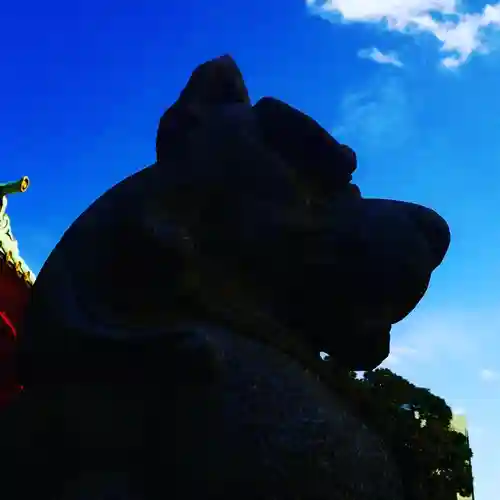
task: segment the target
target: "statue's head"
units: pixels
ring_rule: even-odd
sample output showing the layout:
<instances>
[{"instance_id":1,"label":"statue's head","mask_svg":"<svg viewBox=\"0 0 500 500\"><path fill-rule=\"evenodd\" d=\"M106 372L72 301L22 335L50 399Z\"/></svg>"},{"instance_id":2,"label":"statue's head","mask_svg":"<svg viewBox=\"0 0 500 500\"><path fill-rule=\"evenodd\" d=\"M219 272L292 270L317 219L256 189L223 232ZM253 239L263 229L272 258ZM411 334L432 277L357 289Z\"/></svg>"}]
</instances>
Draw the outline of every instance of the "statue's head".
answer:
<instances>
[{"instance_id":1,"label":"statue's head","mask_svg":"<svg viewBox=\"0 0 500 500\"><path fill-rule=\"evenodd\" d=\"M340 144L316 122L305 114L274 98L263 98L252 106L240 72L228 56L198 66L177 102L162 116L157 135L157 168L165 169L166 197L172 205L173 220L183 227L198 259L197 287L209 308L242 310L245 303L249 314L257 313L272 318L283 327L307 340L315 350L327 352L349 368L366 369L375 367L389 355L389 329L413 310L425 293L432 273L444 258L451 238L447 224L435 211L417 204L391 200L363 198L351 177L357 166L356 154L347 146Z\"/></svg>"},{"instance_id":2,"label":"statue's head","mask_svg":"<svg viewBox=\"0 0 500 500\"><path fill-rule=\"evenodd\" d=\"M25 406L14 411L12 428L19 431L5 448L18 457L15 468L30 491L35 477L40 499L53 498L57 487L62 499L103 498L108 492L125 499L190 498L260 498L284 500L303 498L401 499L400 484L394 461L383 444L318 377L317 354L325 350L345 369L374 368L388 355L390 327L411 312L425 293L432 273L447 252L450 237L447 225L434 211L412 203L364 198L350 179L357 165L355 152L335 140L310 117L276 99L264 98L252 106L240 73L231 58L220 58L198 67L176 103L162 116L157 137L157 163L111 189L72 225L45 264L37 280L20 343ZM175 311L173 289L186 300L177 302L184 316L177 324L160 313ZM120 304L121 317L99 313ZM139 210L126 204L127 195L140 202ZM284 349L287 338L296 339L298 348ZM19 414L29 421L27 432L19 422ZM29 498L17 490L13 498ZM47 455L58 457L58 462L47 461Z\"/></svg>"}]
</instances>

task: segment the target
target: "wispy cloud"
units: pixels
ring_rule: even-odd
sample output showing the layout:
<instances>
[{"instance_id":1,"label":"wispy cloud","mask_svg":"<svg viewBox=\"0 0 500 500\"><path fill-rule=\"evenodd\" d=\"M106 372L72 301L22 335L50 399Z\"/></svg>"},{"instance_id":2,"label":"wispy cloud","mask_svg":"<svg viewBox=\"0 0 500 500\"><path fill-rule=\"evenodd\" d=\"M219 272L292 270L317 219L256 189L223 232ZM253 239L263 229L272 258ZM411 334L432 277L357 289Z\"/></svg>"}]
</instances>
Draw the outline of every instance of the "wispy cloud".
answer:
<instances>
[{"instance_id":1,"label":"wispy cloud","mask_svg":"<svg viewBox=\"0 0 500 500\"><path fill-rule=\"evenodd\" d=\"M357 53L360 58L368 59L380 64L387 65L391 65L399 68L403 67L403 63L395 52L390 52L384 53L374 47L370 49L362 49Z\"/></svg>"},{"instance_id":2,"label":"wispy cloud","mask_svg":"<svg viewBox=\"0 0 500 500\"><path fill-rule=\"evenodd\" d=\"M409 360L414 359L419 357L419 352L414 348L402 345L397 345L392 347L389 355L384 362L384 365L389 368L396 368Z\"/></svg>"},{"instance_id":3,"label":"wispy cloud","mask_svg":"<svg viewBox=\"0 0 500 500\"><path fill-rule=\"evenodd\" d=\"M411 377L417 374L425 379L429 378L430 374L440 372L443 366L461 366L466 360L474 371L474 365L478 366L476 373L484 360L484 352L483 348L470 333L474 318L458 313L448 313L444 311L426 311L422 308L394 327L391 333L391 352L388 358L384 361L383 365L398 372ZM464 404L457 404L459 408Z\"/></svg>"},{"instance_id":4,"label":"wispy cloud","mask_svg":"<svg viewBox=\"0 0 500 500\"><path fill-rule=\"evenodd\" d=\"M343 98L339 107L338 125L332 132L334 136L340 137L355 148L361 146L369 147L371 151L402 145L414 132L413 121L413 116L410 103L402 81L396 78L379 81L374 81L365 89L348 93Z\"/></svg>"},{"instance_id":5,"label":"wispy cloud","mask_svg":"<svg viewBox=\"0 0 500 500\"><path fill-rule=\"evenodd\" d=\"M485 368L480 371L480 378L484 381L488 382L492 381L496 381L500 379L500 373L494 370Z\"/></svg>"},{"instance_id":6,"label":"wispy cloud","mask_svg":"<svg viewBox=\"0 0 500 500\"><path fill-rule=\"evenodd\" d=\"M382 24L388 30L412 36L423 34L432 35L438 42L443 56L441 60L442 65L448 68L455 68L467 61L472 54L489 52L488 31L500 29L500 3L485 6L481 12L469 13L463 10L463 3L455 0L306 0L306 4L311 12L334 23L343 22Z\"/></svg>"}]
</instances>

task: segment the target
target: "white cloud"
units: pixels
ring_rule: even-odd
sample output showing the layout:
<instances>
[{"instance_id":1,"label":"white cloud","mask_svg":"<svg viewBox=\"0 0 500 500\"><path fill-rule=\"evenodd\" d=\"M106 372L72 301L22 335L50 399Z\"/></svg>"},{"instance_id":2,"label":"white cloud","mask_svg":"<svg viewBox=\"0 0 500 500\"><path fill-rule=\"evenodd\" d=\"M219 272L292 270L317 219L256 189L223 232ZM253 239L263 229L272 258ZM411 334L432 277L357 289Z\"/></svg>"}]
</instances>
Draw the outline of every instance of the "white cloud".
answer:
<instances>
[{"instance_id":1,"label":"white cloud","mask_svg":"<svg viewBox=\"0 0 500 500\"><path fill-rule=\"evenodd\" d=\"M474 319L450 313L425 311L423 307L414 312L401 323L393 327L391 334L391 352L388 358L384 361L383 365L405 375L413 375L417 373L429 376L446 364L462 363L464 359L474 363L483 357L483 350L475 341L474 337L470 335L470 324ZM456 405L463 407L463 403Z\"/></svg>"},{"instance_id":2,"label":"white cloud","mask_svg":"<svg viewBox=\"0 0 500 500\"><path fill-rule=\"evenodd\" d=\"M480 377L483 381L487 381L487 382L491 381L495 381L500 379L500 375L497 371L489 369L482 369L480 372Z\"/></svg>"},{"instance_id":3,"label":"white cloud","mask_svg":"<svg viewBox=\"0 0 500 500\"><path fill-rule=\"evenodd\" d=\"M400 365L412 359L418 358L419 354L417 350L411 347L406 346L402 345L392 347L389 355L386 359L383 364L387 367L391 369Z\"/></svg>"},{"instance_id":4,"label":"white cloud","mask_svg":"<svg viewBox=\"0 0 500 500\"><path fill-rule=\"evenodd\" d=\"M375 47L370 49L363 49L358 52L358 56L362 58L369 59L380 64L391 65L401 68L404 65L395 52L384 53Z\"/></svg>"},{"instance_id":5,"label":"white cloud","mask_svg":"<svg viewBox=\"0 0 500 500\"><path fill-rule=\"evenodd\" d=\"M344 95L339 107L338 126L332 131L333 135L340 138L356 149L364 146L372 151L378 151L382 149L398 147L405 143L414 131L411 104L402 81L396 78L372 81L366 89Z\"/></svg>"},{"instance_id":6,"label":"white cloud","mask_svg":"<svg viewBox=\"0 0 500 500\"><path fill-rule=\"evenodd\" d=\"M481 12L471 14L462 10L462 3L454 0L306 0L306 4L313 13L333 22L345 22L383 24L389 31L395 31L410 35L429 34L435 37L439 42L441 51L445 54L441 62L446 68L455 68L465 62L472 54L488 52L487 33L488 29L500 30L500 3L485 6Z\"/></svg>"}]
</instances>

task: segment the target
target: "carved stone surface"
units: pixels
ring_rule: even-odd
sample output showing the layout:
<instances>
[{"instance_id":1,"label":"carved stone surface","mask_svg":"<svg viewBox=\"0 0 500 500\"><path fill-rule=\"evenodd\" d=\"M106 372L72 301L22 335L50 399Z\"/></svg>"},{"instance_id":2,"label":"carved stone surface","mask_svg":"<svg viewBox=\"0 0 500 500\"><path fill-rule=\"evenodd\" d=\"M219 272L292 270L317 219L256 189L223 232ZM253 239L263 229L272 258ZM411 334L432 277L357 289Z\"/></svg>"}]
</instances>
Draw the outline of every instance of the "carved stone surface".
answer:
<instances>
[{"instance_id":1,"label":"carved stone surface","mask_svg":"<svg viewBox=\"0 0 500 500\"><path fill-rule=\"evenodd\" d=\"M355 153L332 138L315 121L277 99L265 98L252 107L240 73L231 58L223 57L198 67L178 101L162 115L157 138L157 163L119 183L97 200L68 230L39 273L21 341L21 373L27 397L51 387L61 399L66 428L75 436L90 422L105 418L104 406L95 403L96 420L71 419L92 408L90 395L109 388L107 401L121 391L158 391L147 403L172 426L162 430L161 418L141 427L137 422L121 435L133 438L133 429L148 428L150 438L136 437L143 455L156 446L167 454L185 498L197 498L195 487L202 483L206 498L400 499L396 470L380 442L313 376L282 352L288 340L298 339L303 348L317 354L324 350L347 369L369 369L381 363L389 353L390 327L409 313L424 295L433 270L441 263L451 240L447 223L432 210L411 203L363 198L350 179L357 165ZM108 411L112 423L140 408L142 395ZM188 332L193 346L210 353L208 365L192 354L200 350L187 344L177 352L173 347L181 332ZM74 454L94 437L96 449L119 430L109 426L109 432L89 430L89 440L73 446ZM173 400L173 414L159 410ZM198 392L192 376L206 382Z\"/></svg>"},{"instance_id":2,"label":"carved stone surface","mask_svg":"<svg viewBox=\"0 0 500 500\"><path fill-rule=\"evenodd\" d=\"M32 420L35 430L21 426L16 429L22 419L14 415L16 424L2 441L12 472L3 481L3 491L15 487L15 500L31 499L32 484L37 484L37 498L71 500L105 498L120 494L124 500L171 498L176 491L182 499L206 498L212 500L241 499L292 500L299 498L321 500L404 500L396 465L380 439L352 415L348 407L296 361L273 348L224 330L207 326L199 329L191 328L184 339L181 331L176 332L178 343L152 342L150 351L121 350L122 361L129 359L136 375L132 383L126 375L126 362L104 367L111 354L105 345L101 355L86 356L94 371L102 380L61 382L56 386L27 390L23 396L36 402L23 410ZM43 412L37 408L36 397L50 416L43 422ZM43 436L43 428L51 430L48 436ZM24 481L12 479L21 474Z\"/></svg>"},{"instance_id":3,"label":"carved stone surface","mask_svg":"<svg viewBox=\"0 0 500 500\"><path fill-rule=\"evenodd\" d=\"M285 328L306 339L316 351L326 351L349 369L368 369L377 366L389 353L390 327L413 310L426 291L433 270L441 263L451 240L446 222L432 210L411 203L363 198L350 177L356 166L356 155L346 146L341 146L312 119L276 99L264 98L252 108L240 73L232 59L222 58L198 67L178 101L161 117L157 140L158 163L129 178L106 193L72 225L42 269L35 295L42 298L60 323L89 335L127 336L139 328L143 334L165 328L166 295L182 297L186 310L176 304L175 321L215 315L239 328L254 314L268 315ZM159 283L164 283L165 292L158 293ZM140 267L130 264L141 259Z\"/></svg>"}]
</instances>

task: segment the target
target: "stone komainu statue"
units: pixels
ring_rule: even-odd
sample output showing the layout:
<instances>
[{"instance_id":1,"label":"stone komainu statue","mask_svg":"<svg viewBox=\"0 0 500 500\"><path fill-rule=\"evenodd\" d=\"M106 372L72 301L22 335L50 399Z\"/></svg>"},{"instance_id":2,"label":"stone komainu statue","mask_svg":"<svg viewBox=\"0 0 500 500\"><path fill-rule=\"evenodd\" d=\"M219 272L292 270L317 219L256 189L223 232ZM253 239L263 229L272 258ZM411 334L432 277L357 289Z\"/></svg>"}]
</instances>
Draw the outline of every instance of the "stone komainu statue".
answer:
<instances>
[{"instance_id":1,"label":"stone komainu statue","mask_svg":"<svg viewBox=\"0 0 500 500\"><path fill-rule=\"evenodd\" d=\"M339 143L309 117L275 98L265 98L252 105L238 68L228 56L198 66L179 98L161 117L157 137L157 162L111 188L73 223L49 257L37 279L20 340L20 378L26 389L10 417L24 415L23 435L10 438L13 469L22 472L23 481L14 482L17 500L29 497L19 484L37 484L37 499L104 498L107 491L124 499L308 499L399 500L403 498L396 463L383 444L320 379L304 359L316 359L321 351L328 352L341 371L375 368L389 353L390 327L408 314L424 295L433 270L441 263L451 240L446 222L432 210L411 203L363 198L351 175L357 167L355 152ZM33 425L33 414L45 414Z\"/></svg>"}]
</instances>

